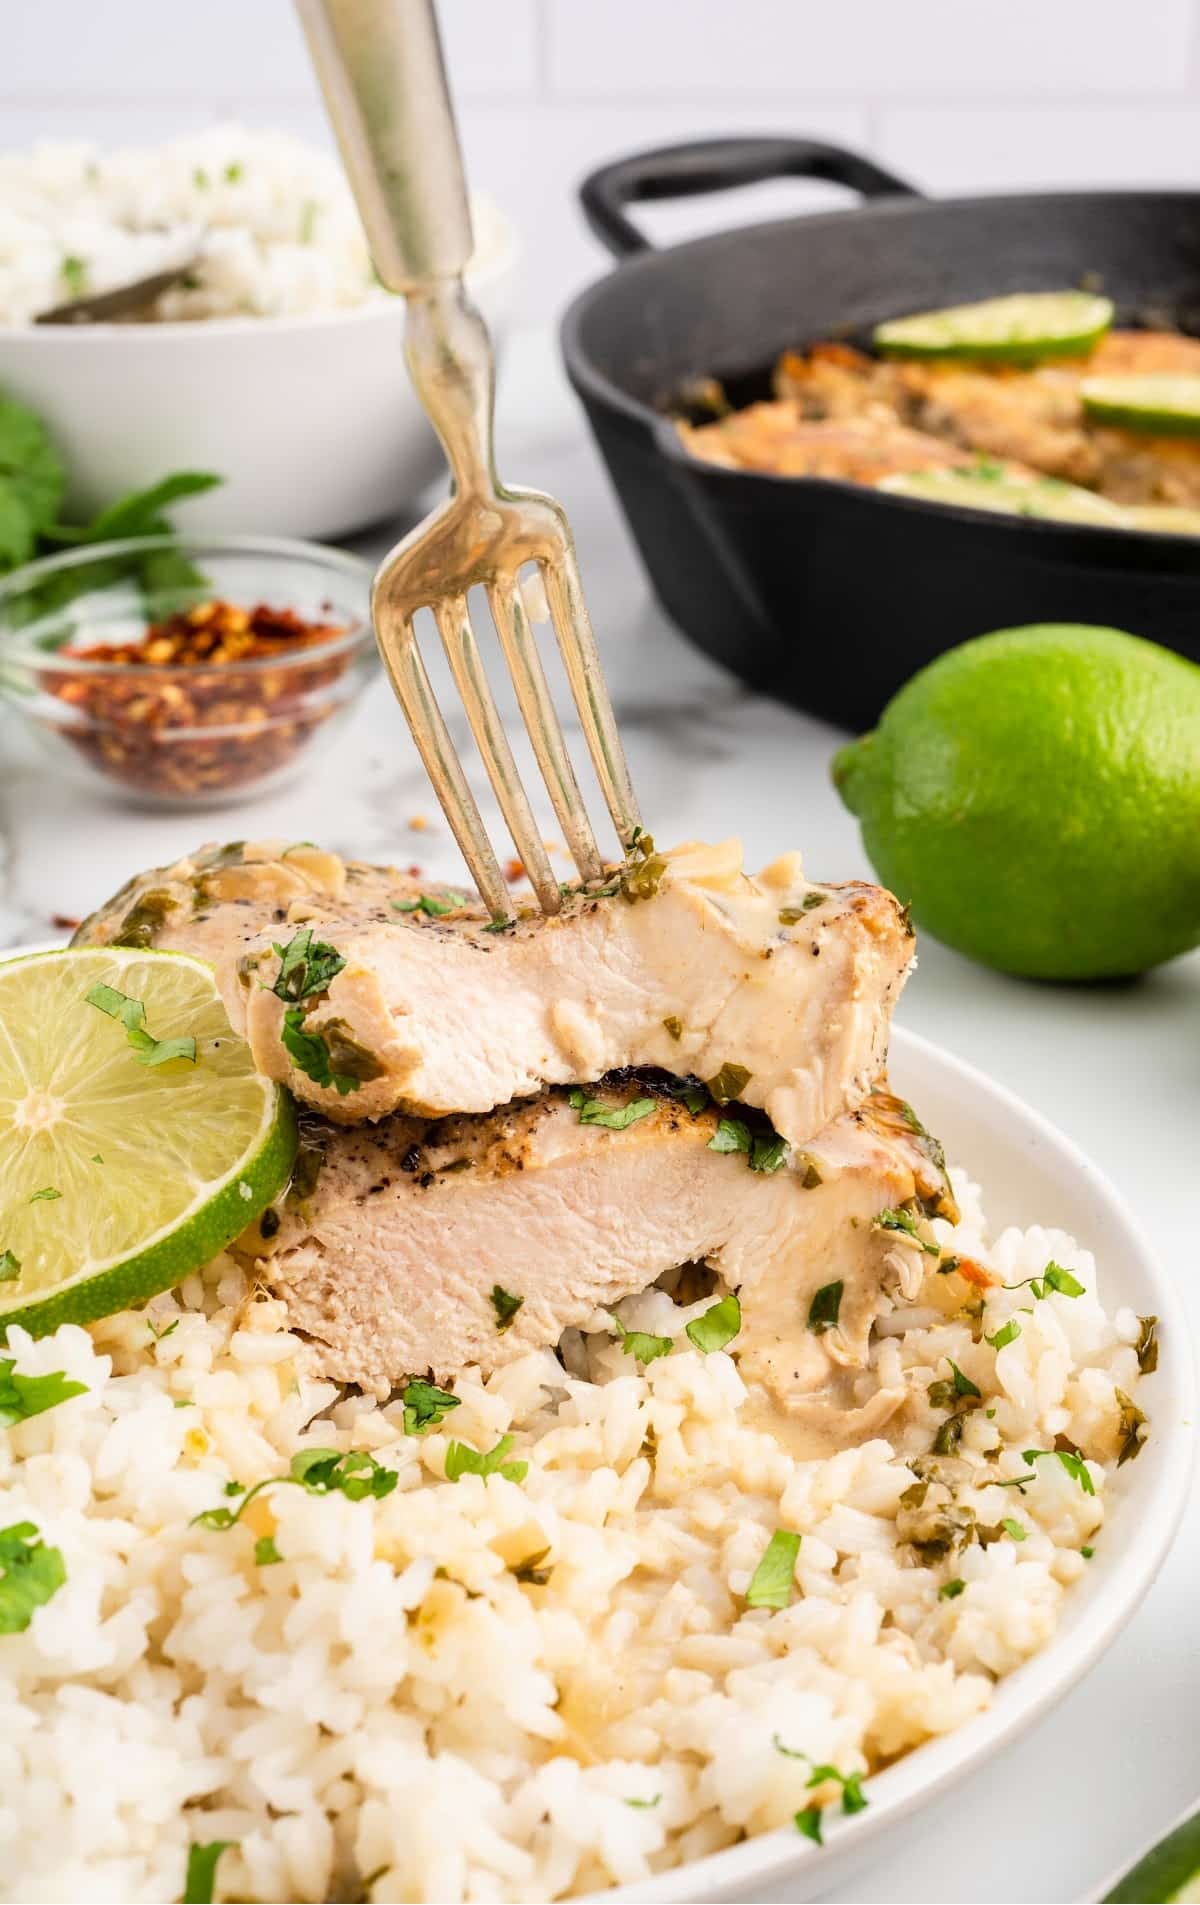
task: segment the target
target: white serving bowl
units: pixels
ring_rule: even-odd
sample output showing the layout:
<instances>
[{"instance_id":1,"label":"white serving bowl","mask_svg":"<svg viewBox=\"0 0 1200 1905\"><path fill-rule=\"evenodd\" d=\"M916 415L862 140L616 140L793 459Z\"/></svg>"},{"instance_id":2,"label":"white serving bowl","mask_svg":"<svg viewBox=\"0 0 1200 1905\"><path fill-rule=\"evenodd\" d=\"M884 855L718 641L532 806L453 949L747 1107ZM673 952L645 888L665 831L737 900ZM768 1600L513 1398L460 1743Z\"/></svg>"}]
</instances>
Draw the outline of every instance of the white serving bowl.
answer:
<instances>
[{"instance_id":1,"label":"white serving bowl","mask_svg":"<svg viewBox=\"0 0 1200 1905\"><path fill-rule=\"evenodd\" d=\"M188 532L233 532L329 540L397 515L444 468L439 447L409 382L403 355L404 302L399 298L343 310L306 315L68 326L0 326L0 390L29 405L45 419L69 471L68 513L83 520L120 495L181 469L213 471L224 479L221 487L185 506ZM496 340L501 342L508 317L517 246L511 227L506 226L468 282Z\"/></svg>"},{"instance_id":2,"label":"white serving bowl","mask_svg":"<svg viewBox=\"0 0 1200 1905\"><path fill-rule=\"evenodd\" d=\"M1061 1226L1097 1256L1101 1299L1109 1313L1123 1304L1160 1319L1159 1366L1138 1391L1151 1423L1149 1437L1138 1460L1120 1469L1105 1490L1106 1517L1093 1562L1065 1600L1058 1631L1045 1648L998 1684L989 1708L954 1732L920 1746L868 1781L868 1810L827 1820L825 1845L819 1849L790 1828L775 1830L637 1884L594 1895L609 1905L714 1905L714 1901L803 1901L823 1898L893 1833L961 1777L980 1770L1000 1749L1050 1711L1118 1636L1161 1566L1187 1498L1193 1464L1195 1387L1188 1319L1176 1287L1145 1244L1142 1228L1109 1180L1061 1133L997 1083L932 1044L898 1028L892 1035L889 1074L894 1089L920 1106L922 1116L945 1143L949 1158L981 1183L989 1227L994 1235L1008 1224ZM1020 1822L991 1827L1001 1838L988 1841L987 1794L976 1788L983 1860L1002 1858L1002 1834ZM1071 1828L1086 1833L1081 1814Z\"/></svg>"}]
</instances>

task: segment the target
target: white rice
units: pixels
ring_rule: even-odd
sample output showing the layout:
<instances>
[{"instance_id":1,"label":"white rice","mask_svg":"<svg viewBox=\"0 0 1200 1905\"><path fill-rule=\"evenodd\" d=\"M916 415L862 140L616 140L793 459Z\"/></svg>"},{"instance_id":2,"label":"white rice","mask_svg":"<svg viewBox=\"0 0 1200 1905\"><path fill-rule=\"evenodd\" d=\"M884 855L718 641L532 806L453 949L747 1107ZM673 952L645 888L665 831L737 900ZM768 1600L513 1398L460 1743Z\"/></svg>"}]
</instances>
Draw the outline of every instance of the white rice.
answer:
<instances>
[{"instance_id":1,"label":"white rice","mask_svg":"<svg viewBox=\"0 0 1200 1905\"><path fill-rule=\"evenodd\" d=\"M896 1513L945 1410L914 1398L900 1432L821 1459L799 1459L744 1417L745 1392L733 1358L683 1347L639 1370L602 1329L569 1345L570 1375L550 1353L530 1355L484 1382L470 1371L456 1384L462 1405L424 1438L404 1435L401 1409L347 1397L306 1375L304 1346L282 1329L282 1306L250 1290L227 1259L152 1306L158 1341L139 1312L31 1342L15 1329L9 1351L27 1374L64 1370L88 1391L0 1435L0 1528L31 1520L63 1555L68 1578L23 1632L0 1638L0 1896L10 1900L179 1899L189 1843L223 1840L218 1899L541 1900L631 1881L788 1821L810 1802L813 1764L869 1773L986 1708L996 1682L1049 1641L1103 1521L1106 1487L1118 1449L1116 1390L1137 1390L1137 1318L1101 1309L1092 1258L1056 1230L1007 1231L988 1249L976 1192L958 1180L964 1223L937 1232L1014 1284L1057 1260L1087 1285L1079 1298L997 1288L986 1299L985 1332L1017 1313L1022 1334L998 1352L928 1306L891 1317L862 1390L898 1380L920 1392L956 1364L983 1392L949 1465L954 1506L1025 1530L924 1563L897 1535ZM189 1523L224 1500L224 1483L281 1475L299 1446L372 1449L400 1480L380 1502L274 1488L226 1532ZM748 1608L744 1590L777 1526L802 1535L787 1609ZM486 1449L511 1432L527 1478L442 1479L449 1437ZM629 1325L678 1332L689 1315L656 1290L621 1306ZM1094 1496L1055 1459L1022 1465L1021 1450L1052 1447L1061 1435L1086 1453ZM271 1532L283 1561L256 1565L255 1539ZM517 1580L521 1561L550 1573L544 1585Z\"/></svg>"},{"instance_id":2,"label":"white rice","mask_svg":"<svg viewBox=\"0 0 1200 1905\"><path fill-rule=\"evenodd\" d=\"M39 143L31 151L0 154L0 324L25 325L38 313L80 295L100 293L200 255L185 284L168 290L158 300L152 315L167 320L304 314L353 307L388 298L373 273L355 208L338 159L287 134L224 124L153 147L129 147L106 151L87 143ZM477 199L473 204L476 268L483 268L503 253L508 243L506 222L491 204Z\"/></svg>"}]
</instances>

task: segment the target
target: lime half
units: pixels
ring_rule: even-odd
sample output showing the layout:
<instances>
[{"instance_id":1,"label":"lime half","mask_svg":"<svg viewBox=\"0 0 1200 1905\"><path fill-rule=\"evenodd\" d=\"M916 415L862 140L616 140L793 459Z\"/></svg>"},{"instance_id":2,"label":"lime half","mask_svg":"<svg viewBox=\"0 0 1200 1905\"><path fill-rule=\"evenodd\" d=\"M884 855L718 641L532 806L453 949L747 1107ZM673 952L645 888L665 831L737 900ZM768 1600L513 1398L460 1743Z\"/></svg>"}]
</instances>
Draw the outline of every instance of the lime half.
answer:
<instances>
[{"instance_id":1,"label":"lime half","mask_svg":"<svg viewBox=\"0 0 1200 1905\"><path fill-rule=\"evenodd\" d=\"M1076 290L1022 293L893 320L879 325L874 332L874 344L881 353L893 357L971 359L998 363L1029 364L1048 357L1087 354L1113 324L1114 307L1108 298Z\"/></svg>"},{"instance_id":2,"label":"lime half","mask_svg":"<svg viewBox=\"0 0 1200 1905\"><path fill-rule=\"evenodd\" d=\"M1084 410L1093 420L1146 433L1190 436L1200 434L1200 375L1156 374L1102 376L1083 380L1079 388Z\"/></svg>"},{"instance_id":3,"label":"lime half","mask_svg":"<svg viewBox=\"0 0 1200 1905\"><path fill-rule=\"evenodd\" d=\"M1200 1815L1198 1811L1144 1855L1106 1896L1104 1905L1171 1905L1200 1900Z\"/></svg>"},{"instance_id":4,"label":"lime half","mask_svg":"<svg viewBox=\"0 0 1200 1905\"><path fill-rule=\"evenodd\" d=\"M287 1179L296 1149L295 1113L287 1093L255 1072L249 1048L231 1031L211 968L187 956L109 947L38 954L0 965L0 1329L15 1320L37 1333L115 1312L174 1284L215 1255L261 1213Z\"/></svg>"},{"instance_id":5,"label":"lime half","mask_svg":"<svg viewBox=\"0 0 1200 1905\"><path fill-rule=\"evenodd\" d=\"M1085 489L1048 477L1023 477L1008 473L1001 465L976 467L944 468L893 474L880 480L876 487L887 492L943 504L1041 519L1089 523L1118 528L1131 526L1126 512L1112 502Z\"/></svg>"}]
</instances>

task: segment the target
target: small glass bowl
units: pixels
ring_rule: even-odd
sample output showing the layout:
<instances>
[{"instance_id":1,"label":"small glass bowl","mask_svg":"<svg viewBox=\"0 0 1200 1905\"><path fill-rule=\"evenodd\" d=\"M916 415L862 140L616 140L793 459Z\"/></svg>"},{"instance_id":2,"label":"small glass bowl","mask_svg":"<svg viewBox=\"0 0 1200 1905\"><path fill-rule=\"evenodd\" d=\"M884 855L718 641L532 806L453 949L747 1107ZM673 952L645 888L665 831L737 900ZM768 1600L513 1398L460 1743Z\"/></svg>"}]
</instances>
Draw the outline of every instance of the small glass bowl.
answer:
<instances>
[{"instance_id":1,"label":"small glass bowl","mask_svg":"<svg viewBox=\"0 0 1200 1905\"><path fill-rule=\"evenodd\" d=\"M0 690L47 749L85 777L156 807L213 806L271 790L312 764L314 751L330 743L378 664L369 611L371 567L353 555L318 545L272 538L168 536L127 539L82 547L28 564L0 581ZM212 603L291 614L330 633L309 645L254 658L187 663L89 659L71 651L141 642L151 626Z\"/></svg>"}]
</instances>

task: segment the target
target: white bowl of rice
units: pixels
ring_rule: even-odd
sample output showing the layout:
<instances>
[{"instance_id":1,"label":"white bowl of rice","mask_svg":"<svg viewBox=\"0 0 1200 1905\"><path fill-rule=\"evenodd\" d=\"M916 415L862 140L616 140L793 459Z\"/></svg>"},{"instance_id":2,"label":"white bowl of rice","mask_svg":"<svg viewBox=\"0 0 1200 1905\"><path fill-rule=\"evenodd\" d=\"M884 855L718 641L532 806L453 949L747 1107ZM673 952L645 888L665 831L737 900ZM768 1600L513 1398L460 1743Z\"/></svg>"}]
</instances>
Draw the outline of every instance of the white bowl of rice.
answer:
<instances>
[{"instance_id":1,"label":"white bowl of rice","mask_svg":"<svg viewBox=\"0 0 1200 1905\"><path fill-rule=\"evenodd\" d=\"M102 150L86 144L50 144L0 156L0 389L43 415L69 468L68 510L85 515L175 469L213 470L223 487L189 504L189 528L332 538L395 515L440 473L440 451L409 384L402 351L404 306L376 281L347 184L333 155L285 134L224 125L153 147ZM495 206L479 198L472 203L477 247L468 282L496 338L504 334L516 249L513 230ZM36 314L78 296L96 294L192 259L187 278L162 294L143 320L72 325L35 325Z\"/></svg>"}]
</instances>

